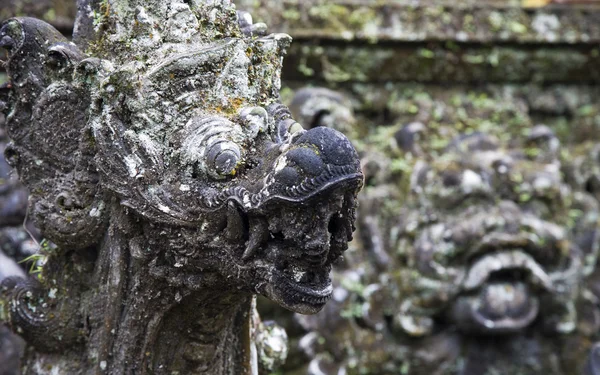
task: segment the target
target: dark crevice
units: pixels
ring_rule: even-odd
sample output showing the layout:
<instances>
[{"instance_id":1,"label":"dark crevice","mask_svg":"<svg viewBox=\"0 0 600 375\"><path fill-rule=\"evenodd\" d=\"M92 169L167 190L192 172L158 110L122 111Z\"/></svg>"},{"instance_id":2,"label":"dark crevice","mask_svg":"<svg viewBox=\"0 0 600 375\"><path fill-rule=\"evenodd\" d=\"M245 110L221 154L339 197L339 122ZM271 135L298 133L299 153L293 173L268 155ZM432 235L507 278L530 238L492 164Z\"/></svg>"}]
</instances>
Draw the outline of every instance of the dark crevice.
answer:
<instances>
[{"instance_id":1,"label":"dark crevice","mask_svg":"<svg viewBox=\"0 0 600 375\"><path fill-rule=\"evenodd\" d=\"M280 232L270 232L271 238L275 240L285 241L285 237L283 233L283 232L279 231Z\"/></svg>"},{"instance_id":2,"label":"dark crevice","mask_svg":"<svg viewBox=\"0 0 600 375\"><path fill-rule=\"evenodd\" d=\"M322 121L325 116L330 115L330 112L326 110L321 110L314 116L310 124L309 125L309 129L311 129L322 126Z\"/></svg>"}]
</instances>

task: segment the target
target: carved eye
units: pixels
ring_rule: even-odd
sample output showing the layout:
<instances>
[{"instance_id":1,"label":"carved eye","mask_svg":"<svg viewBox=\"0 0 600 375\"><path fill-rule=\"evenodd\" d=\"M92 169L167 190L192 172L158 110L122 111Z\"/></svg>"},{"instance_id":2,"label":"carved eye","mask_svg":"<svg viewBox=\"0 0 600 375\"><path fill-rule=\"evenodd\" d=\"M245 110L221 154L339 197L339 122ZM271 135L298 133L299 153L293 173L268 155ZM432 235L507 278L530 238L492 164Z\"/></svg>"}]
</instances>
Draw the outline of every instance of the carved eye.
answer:
<instances>
[{"instance_id":1,"label":"carved eye","mask_svg":"<svg viewBox=\"0 0 600 375\"><path fill-rule=\"evenodd\" d=\"M207 150L207 166L219 176L222 177L235 174L235 169L241 159L241 152L238 145L230 141L221 141L210 146Z\"/></svg>"},{"instance_id":2,"label":"carved eye","mask_svg":"<svg viewBox=\"0 0 600 375\"><path fill-rule=\"evenodd\" d=\"M214 178L219 179L234 175L236 170L244 159L242 150L239 145L244 143L247 137L241 127L224 118L214 116L212 117L199 117L191 119L185 133L183 134L184 140L182 146L185 157L184 161L188 165L194 165L195 173L206 174Z\"/></svg>"}]
</instances>

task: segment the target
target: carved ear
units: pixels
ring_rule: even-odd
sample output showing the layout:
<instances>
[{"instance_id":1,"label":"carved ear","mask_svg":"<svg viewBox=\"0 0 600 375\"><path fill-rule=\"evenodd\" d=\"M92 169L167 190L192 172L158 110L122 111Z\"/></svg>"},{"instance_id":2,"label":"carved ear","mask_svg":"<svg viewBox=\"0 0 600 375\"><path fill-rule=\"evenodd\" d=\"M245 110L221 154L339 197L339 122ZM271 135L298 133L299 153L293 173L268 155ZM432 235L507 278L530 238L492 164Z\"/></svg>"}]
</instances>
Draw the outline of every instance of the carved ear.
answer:
<instances>
[{"instance_id":1,"label":"carved ear","mask_svg":"<svg viewBox=\"0 0 600 375\"><path fill-rule=\"evenodd\" d=\"M94 148L95 144L87 125L87 111L90 104L90 94L86 86L73 78L73 74L84 55L74 44L70 43L48 24L31 18L13 18L2 24L0 30L0 39L9 49L8 71L10 92L1 96L8 97L7 120L8 133L13 141L6 149L7 160L18 170L21 179L30 191L30 213L46 237L63 248L83 248L95 243L105 223L104 204L100 196L97 174L93 164Z\"/></svg>"}]
</instances>

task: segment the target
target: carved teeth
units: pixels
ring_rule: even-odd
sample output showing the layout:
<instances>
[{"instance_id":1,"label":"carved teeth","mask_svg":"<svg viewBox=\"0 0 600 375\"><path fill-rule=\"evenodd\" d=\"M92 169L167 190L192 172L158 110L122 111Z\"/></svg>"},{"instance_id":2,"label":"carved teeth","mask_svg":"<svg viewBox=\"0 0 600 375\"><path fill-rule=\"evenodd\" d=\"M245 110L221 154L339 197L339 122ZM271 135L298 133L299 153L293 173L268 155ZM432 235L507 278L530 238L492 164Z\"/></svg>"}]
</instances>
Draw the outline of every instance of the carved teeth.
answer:
<instances>
[{"instance_id":1,"label":"carved teeth","mask_svg":"<svg viewBox=\"0 0 600 375\"><path fill-rule=\"evenodd\" d=\"M299 283L300 282L304 279L306 279L307 272L297 268L298 267L293 267L292 270L294 280Z\"/></svg>"},{"instance_id":2,"label":"carved teeth","mask_svg":"<svg viewBox=\"0 0 600 375\"><path fill-rule=\"evenodd\" d=\"M462 287L466 290L470 290L475 289L483 285L488 278L493 272L510 269L521 269L528 270L531 275L530 281L541 286L548 290L554 290L552 282L547 274L537 262L529 255L521 251L511 251L487 255L477 260L469 270Z\"/></svg>"},{"instance_id":3,"label":"carved teeth","mask_svg":"<svg viewBox=\"0 0 600 375\"><path fill-rule=\"evenodd\" d=\"M225 234L228 239L233 240L239 240L243 238L245 230L244 220L241 214L238 210L234 202L229 202L227 209L227 226L225 230Z\"/></svg>"},{"instance_id":4,"label":"carved teeth","mask_svg":"<svg viewBox=\"0 0 600 375\"><path fill-rule=\"evenodd\" d=\"M250 229L250 237L247 243L247 247L242 256L242 260L247 260L255 254L257 250L259 250L261 246L267 242L270 236L269 234L268 225L266 221L262 219L251 218L249 227Z\"/></svg>"}]
</instances>

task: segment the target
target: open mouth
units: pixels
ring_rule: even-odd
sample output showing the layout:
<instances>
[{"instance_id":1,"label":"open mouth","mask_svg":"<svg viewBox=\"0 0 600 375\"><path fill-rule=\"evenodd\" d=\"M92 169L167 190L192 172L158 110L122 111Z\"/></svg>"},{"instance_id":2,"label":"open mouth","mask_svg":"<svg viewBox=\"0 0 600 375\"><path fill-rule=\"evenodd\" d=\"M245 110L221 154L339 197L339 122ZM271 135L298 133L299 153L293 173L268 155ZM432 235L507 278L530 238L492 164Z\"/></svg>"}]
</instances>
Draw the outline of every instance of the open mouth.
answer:
<instances>
[{"instance_id":1,"label":"open mouth","mask_svg":"<svg viewBox=\"0 0 600 375\"><path fill-rule=\"evenodd\" d=\"M542 267L528 254L520 250L512 250L486 255L478 259L469 269L466 277L463 283L463 290L473 290L480 287L491 278L505 278L509 280L514 280L525 279L531 283L547 290L552 290L552 283L549 276Z\"/></svg>"},{"instance_id":2,"label":"open mouth","mask_svg":"<svg viewBox=\"0 0 600 375\"><path fill-rule=\"evenodd\" d=\"M304 314L313 314L319 311L332 296L333 288L330 276L331 265L315 269L307 269L294 266L289 266L282 271L274 269L272 282L267 285L265 291L268 296L274 297L278 303L293 311Z\"/></svg>"},{"instance_id":3,"label":"open mouth","mask_svg":"<svg viewBox=\"0 0 600 375\"><path fill-rule=\"evenodd\" d=\"M468 270L462 285L462 292L455 302L452 308L452 314L460 327L467 330L491 333L508 333L520 330L530 325L537 317L539 313L539 294L544 293L552 293L554 289L552 278L532 256L520 250L508 250L485 255L476 260Z\"/></svg>"}]
</instances>

